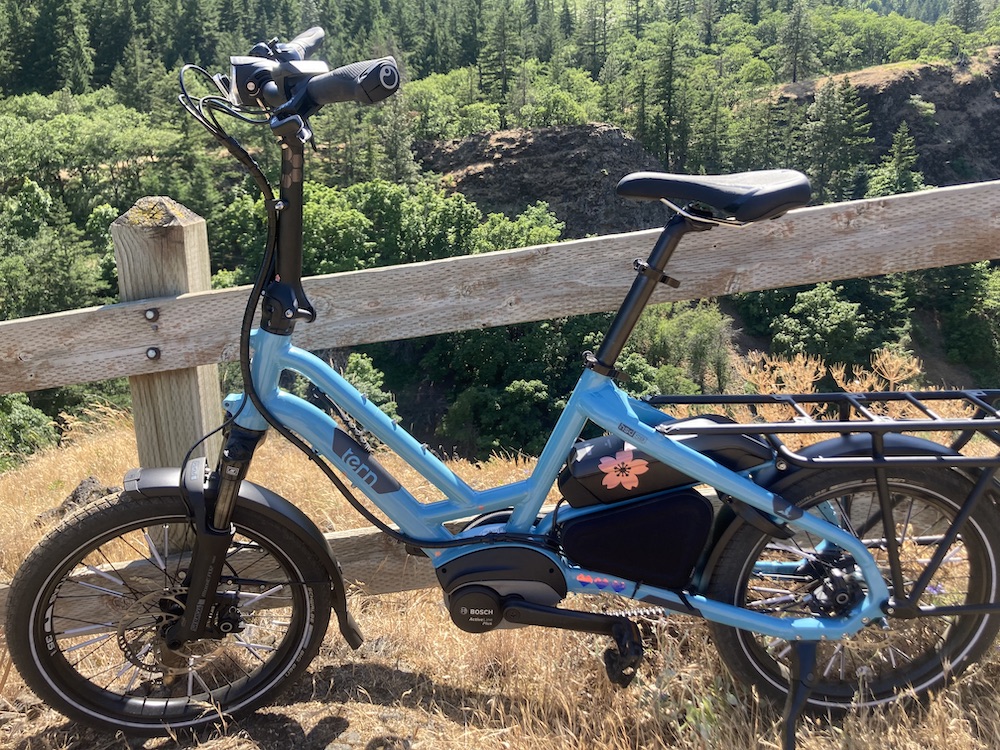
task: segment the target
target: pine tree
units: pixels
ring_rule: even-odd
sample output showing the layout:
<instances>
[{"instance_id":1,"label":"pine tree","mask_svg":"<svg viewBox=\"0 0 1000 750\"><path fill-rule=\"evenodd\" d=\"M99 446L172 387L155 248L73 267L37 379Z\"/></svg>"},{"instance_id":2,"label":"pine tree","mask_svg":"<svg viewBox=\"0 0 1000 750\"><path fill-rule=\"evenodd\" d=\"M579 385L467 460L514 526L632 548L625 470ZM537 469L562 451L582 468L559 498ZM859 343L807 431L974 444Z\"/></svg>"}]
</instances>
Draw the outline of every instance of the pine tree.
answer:
<instances>
[{"instance_id":1,"label":"pine tree","mask_svg":"<svg viewBox=\"0 0 1000 750\"><path fill-rule=\"evenodd\" d=\"M564 38L570 38L573 34L575 27L575 10L571 10L568 0L563 0L559 16L559 28Z\"/></svg>"},{"instance_id":2,"label":"pine tree","mask_svg":"<svg viewBox=\"0 0 1000 750\"><path fill-rule=\"evenodd\" d=\"M561 42L553 0L542 0L538 25L535 31L534 42L534 55L542 62L550 62L557 49L561 46Z\"/></svg>"},{"instance_id":3,"label":"pine tree","mask_svg":"<svg viewBox=\"0 0 1000 750\"><path fill-rule=\"evenodd\" d=\"M815 101L808 110L808 121L804 129L806 137L806 157L815 197L821 202L853 198L861 168L866 164L873 139L869 135L868 108L861 101L846 77L839 85L830 79L817 93Z\"/></svg>"},{"instance_id":4,"label":"pine tree","mask_svg":"<svg viewBox=\"0 0 1000 750\"><path fill-rule=\"evenodd\" d=\"M101 0L89 13L90 39L94 46L94 64L93 83L96 88L109 84L115 67L121 62L126 49L136 32L136 18L132 3L128 0Z\"/></svg>"},{"instance_id":5,"label":"pine tree","mask_svg":"<svg viewBox=\"0 0 1000 750\"><path fill-rule=\"evenodd\" d=\"M808 77L815 69L816 62L815 39L807 8L804 0L795 0L785 24L780 31L780 45L786 73L793 83L804 77Z\"/></svg>"},{"instance_id":6,"label":"pine tree","mask_svg":"<svg viewBox=\"0 0 1000 750\"><path fill-rule=\"evenodd\" d=\"M168 65L175 63L193 63L201 65L209 65L214 61L219 29L218 6L216 0L174 0L177 4L178 14L174 24L173 43L171 47L171 59L167 60Z\"/></svg>"},{"instance_id":7,"label":"pine tree","mask_svg":"<svg viewBox=\"0 0 1000 750\"><path fill-rule=\"evenodd\" d=\"M497 0L488 13L485 25L486 29L482 52L479 60L482 89L490 94L493 101L502 102L506 99L522 55L521 42L521 30L513 0Z\"/></svg>"},{"instance_id":8,"label":"pine tree","mask_svg":"<svg viewBox=\"0 0 1000 750\"><path fill-rule=\"evenodd\" d=\"M414 120L409 114L405 93L399 93L388 101L379 111L381 122L377 129L380 144L384 150L383 174L379 175L396 185L411 182L416 178L418 168L414 159L412 149Z\"/></svg>"},{"instance_id":9,"label":"pine tree","mask_svg":"<svg viewBox=\"0 0 1000 750\"><path fill-rule=\"evenodd\" d=\"M670 168L676 168L675 157L679 143L675 123L680 123L682 110L680 93L683 75L682 53L680 47L680 34L676 24L669 24L666 37L659 45L660 54L657 64L657 79L655 89L661 115L656 139L657 143L655 150L662 162Z\"/></svg>"},{"instance_id":10,"label":"pine tree","mask_svg":"<svg viewBox=\"0 0 1000 750\"><path fill-rule=\"evenodd\" d=\"M866 197L877 197L918 191L926 188L922 174L914 169L918 157L913 136L911 135L905 119L895 131L889 152L884 155L880 164L872 172L869 179Z\"/></svg>"},{"instance_id":11,"label":"pine tree","mask_svg":"<svg viewBox=\"0 0 1000 750\"><path fill-rule=\"evenodd\" d=\"M596 79L603 65L601 50L602 46L601 17L598 5L601 0L585 0L583 8L582 17L577 33L577 46L579 50L581 67L589 71L592 77Z\"/></svg>"},{"instance_id":12,"label":"pine tree","mask_svg":"<svg viewBox=\"0 0 1000 750\"><path fill-rule=\"evenodd\" d=\"M459 67L476 64L482 52L485 41L484 0L452 0L454 7L452 18L455 25L454 29L449 28L449 33L454 34L459 41L460 57L458 63Z\"/></svg>"},{"instance_id":13,"label":"pine tree","mask_svg":"<svg viewBox=\"0 0 1000 750\"><path fill-rule=\"evenodd\" d=\"M145 38L138 34L130 40L122 52L121 58L110 77L110 83L122 103L141 112L151 112L154 104L154 83L163 79L166 71L159 59L153 55Z\"/></svg>"},{"instance_id":14,"label":"pine tree","mask_svg":"<svg viewBox=\"0 0 1000 750\"><path fill-rule=\"evenodd\" d=\"M0 71L5 71L16 74L13 70L12 38L9 19L6 4L0 2ZM0 80L0 97L9 86L9 82Z\"/></svg>"},{"instance_id":15,"label":"pine tree","mask_svg":"<svg viewBox=\"0 0 1000 750\"><path fill-rule=\"evenodd\" d=\"M31 36L31 44L26 51L22 67L25 90L47 93L67 88L71 93L82 93L88 90L94 68L93 51L89 45L87 25L83 9L83 0L41 0L37 6L38 10Z\"/></svg>"},{"instance_id":16,"label":"pine tree","mask_svg":"<svg viewBox=\"0 0 1000 750\"><path fill-rule=\"evenodd\" d=\"M981 0L952 0L949 16L950 20L967 34L979 30L982 22L982 9Z\"/></svg>"},{"instance_id":17,"label":"pine tree","mask_svg":"<svg viewBox=\"0 0 1000 750\"><path fill-rule=\"evenodd\" d=\"M1 85L4 92L14 94L33 91L33 78L28 67L31 63L31 59L34 48L35 29L38 16L38 7L34 4L23 3L19 0L7 0L4 4L6 29L8 43L4 44L0 56L6 56L8 75Z\"/></svg>"},{"instance_id":18,"label":"pine tree","mask_svg":"<svg viewBox=\"0 0 1000 750\"><path fill-rule=\"evenodd\" d=\"M718 8L719 3L715 0L698 0L698 11L697 9L698 22L701 29L701 39L703 44L707 47L711 47L715 42L715 25L721 15Z\"/></svg>"}]
</instances>

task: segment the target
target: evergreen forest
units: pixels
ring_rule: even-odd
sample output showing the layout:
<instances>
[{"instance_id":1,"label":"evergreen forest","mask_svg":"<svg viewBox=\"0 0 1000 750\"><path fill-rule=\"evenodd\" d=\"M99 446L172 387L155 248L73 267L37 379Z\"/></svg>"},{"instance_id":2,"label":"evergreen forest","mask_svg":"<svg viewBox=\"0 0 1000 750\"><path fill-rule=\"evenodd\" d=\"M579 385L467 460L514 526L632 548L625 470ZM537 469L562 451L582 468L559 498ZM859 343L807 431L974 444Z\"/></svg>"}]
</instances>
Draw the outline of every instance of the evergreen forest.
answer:
<instances>
[{"instance_id":1,"label":"evergreen forest","mask_svg":"<svg viewBox=\"0 0 1000 750\"><path fill-rule=\"evenodd\" d=\"M262 252L264 213L260 197L240 169L176 103L178 70L185 62L226 73L229 55L245 54L260 39L287 39L315 24L327 30L320 56L334 66L391 53L400 61L404 82L400 93L377 107L331 106L312 119L317 149L310 156L305 224L307 271L310 275L554 242L565 228L544 202L513 216L488 213L417 166L412 143L497 130L605 122L620 126L671 171L715 173L782 166L809 173L817 203L924 189L915 142L903 121L884 154L875 150L870 115L847 78L825 77L878 65L924 60L966 64L1000 41L1000 11L995 0L283 0L0 0L0 321L115 301L118 291L108 225L143 195L168 195L207 218L216 285L247 283ZM777 353L811 355L862 367L883 346L907 351L920 342L929 319L943 337L947 358L968 371L971 385L993 385L1000 360L1000 272L985 264L743 295L734 299L662 306L647 312L623 362L634 392L742 390L732 364L734 321ZM599 315L370 346L333 355L362 389L391 408L426 441L472 457L499 451L533 452L579 373L579 353L597 343L609 316ZM128 384L117 381L0 397L0 469L58 438L61 415L81 414L93 401L128 404ZM233 131L273 175L278 157L267 131L234 122ZM771 95L776 86L812 79L822 81L807 104Z\"/></svg>"}]
</instances>

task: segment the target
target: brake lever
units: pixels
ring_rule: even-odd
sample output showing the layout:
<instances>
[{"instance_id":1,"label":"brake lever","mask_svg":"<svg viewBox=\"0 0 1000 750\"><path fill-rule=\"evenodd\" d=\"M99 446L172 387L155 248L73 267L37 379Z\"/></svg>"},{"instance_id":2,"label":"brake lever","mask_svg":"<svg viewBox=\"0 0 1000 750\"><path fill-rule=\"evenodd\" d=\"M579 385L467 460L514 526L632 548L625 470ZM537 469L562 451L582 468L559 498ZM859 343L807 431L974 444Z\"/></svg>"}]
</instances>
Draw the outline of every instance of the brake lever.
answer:
<instances>
[{"instance_id":1,"label":"brake lever","mask_svg":"<svg viewBox=\"0 0 1000 750\"><path fill-rule=\"evenodd\" d=\"M232 101L232 93L231 80L229 76L225 74L220 73L210 77L226 100Z\"/></svg>"}]
</instances>

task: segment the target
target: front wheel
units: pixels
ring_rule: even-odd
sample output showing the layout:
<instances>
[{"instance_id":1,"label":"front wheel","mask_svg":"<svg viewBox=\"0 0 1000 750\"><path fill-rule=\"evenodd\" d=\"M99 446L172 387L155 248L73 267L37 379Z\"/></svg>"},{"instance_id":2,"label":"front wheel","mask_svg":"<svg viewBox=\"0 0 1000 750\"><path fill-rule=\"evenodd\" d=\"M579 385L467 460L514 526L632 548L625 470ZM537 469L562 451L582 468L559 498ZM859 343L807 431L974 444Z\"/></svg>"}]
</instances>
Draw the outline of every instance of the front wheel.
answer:
<instances>
[{"instance_id":1,"label":"front wheel","mask_svg":"<svg viewBox=\"0 0 1000 750\"><path fill-rule=\"evenodd\" d=\"M212 724L222 717L246 713L268 700L303 671L318 650L330 619L331 583L321 561L288 530L246 507L237 507L233 520L235 535L229 548L212 621L218 636L169 648L162 634L183 612L188 592L182 583L191 553L185 549L190 515L179 497L130 497L123 495L86 507L48 534L24 562L11 584L6 629L10 654L28 685L46 702L69 717L107 729L148 736Z\"/></svg>"},{"instance_id":2,"label":"front wheel","mask_svg":"<svg viewBox=\"0 0 1000 750\"><path fill-rule=\"evenodd\" d=\"M1000 626L1000 615L970 614L877 620L850 638L819 644L816 685L807 706L814 710L836 710L887 703L907 694L923 695L937 689L975 662L991 644ZM893 469L888 479L892 510L892 521L885 524L872 471L839 469L815 473L782 493L785 499L859 537L872 553L892 591L886 536L895 533L906 592L912 588L971 490L971 482L954 470ZM788 540L777 539L746 524L732 536L719 558L707 591L709 597L778 617L825 617L845 614L864 594L863 583L852 580L853 560L841 550L802 530ZM987 494L965 524L918 603L923 607L997 602L999 584L997 566L1000 555L1000 514ZM781 701L787 696L791 647L786 641L712 623L711 628L718 650L736 679L757 686L764 694Z\"/></svg>"}]
</instances>

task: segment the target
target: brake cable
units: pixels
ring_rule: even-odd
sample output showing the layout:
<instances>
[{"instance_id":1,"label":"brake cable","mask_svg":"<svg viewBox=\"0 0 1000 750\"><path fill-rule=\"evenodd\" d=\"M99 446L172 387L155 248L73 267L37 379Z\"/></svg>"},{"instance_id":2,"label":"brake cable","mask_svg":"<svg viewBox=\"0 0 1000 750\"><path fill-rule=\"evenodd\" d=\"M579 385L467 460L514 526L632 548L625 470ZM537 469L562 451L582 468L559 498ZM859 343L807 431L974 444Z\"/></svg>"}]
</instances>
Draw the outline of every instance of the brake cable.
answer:
<instances>
[{"instance_id":1,"label":"brake cable","mask_svg":"<svg viewBox=\"0 0 1000 750\"><path fill-rule=\"evenodd\" d=\"M257 162L236 139L225 130L215 117L217 111L252 124L267 124L270 111L264 108L245 108L219 96L210 96L193 99L187 91L184 81L186 71L193 71L206 77L221 90L221 83L200 66L185 65L180 72L181 92L180 103L197 121L227 149L248 172L262 194L267 211L268 228L265 248L242 318L239 343L240 367L246 395L266 422L317 466L357 512L377 529L401 544L423 548L453 548L481 543L512 541L552 542L547 536L534 534L494 533L463 539L420 539L406 534L390 526L368 509L351 491L327 462L322 459L318 452L282 423L269 411L256 390L250 365L250 341L254 317L266 284L274 274L276 266L278 211L281 203L275 200L272 187ZM196 447L208 437L232 424L243 408L244 400L237 411L226 419L224 423L193 445L184 459L185 466Z\"/></svg>"}]
</instances>

